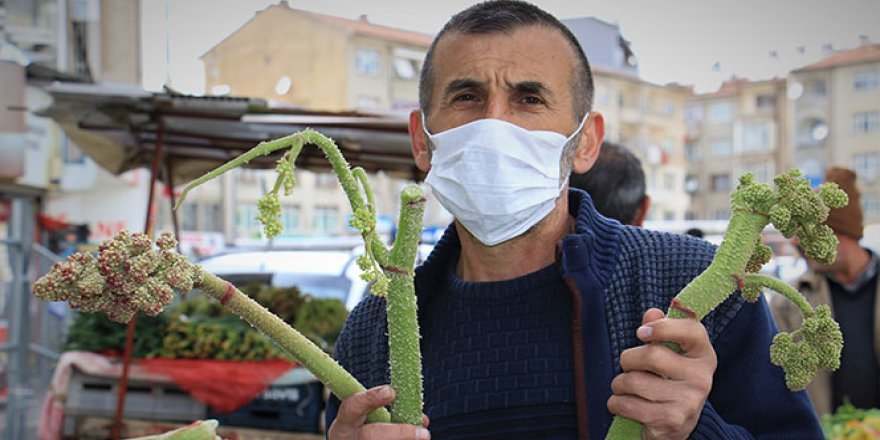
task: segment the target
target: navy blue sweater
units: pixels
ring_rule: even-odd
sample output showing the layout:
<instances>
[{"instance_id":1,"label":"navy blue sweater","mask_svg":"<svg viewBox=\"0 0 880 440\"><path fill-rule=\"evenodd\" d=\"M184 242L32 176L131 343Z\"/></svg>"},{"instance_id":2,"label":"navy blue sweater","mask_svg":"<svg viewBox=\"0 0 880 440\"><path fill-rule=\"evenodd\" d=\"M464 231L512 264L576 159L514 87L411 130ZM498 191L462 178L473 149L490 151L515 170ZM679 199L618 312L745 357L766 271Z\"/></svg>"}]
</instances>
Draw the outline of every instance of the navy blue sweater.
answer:
<instances>
[{"instance_id":1,"label":"navy blue sweater","mask_svg":"<svg viewBox=\"0 0 880 440\"><path fill-rule=\"evenodd\" d=\"M580 190L569 190L570 213L575 219L576 231L559 242L559 270L572 296L572 332L576 410L581 438L603 439L613 418L606 408L611 379L620 372L619 358L622 351L640 343L634 335L644 311L651 307L667 308L673 296L708 265L715 251L714 246L700 239L624 226L597 213L588 195ZM733 295L703 320L718 358L718 367L713 379L713 387L691 439L771 438L778 439L822 439L822 433L805 392L792 393L785 386L783 372L769 362L769 344L776 330L763 298L756 304L745 304L740 295ZM384 298L367 297L353 311L336 345L336 360L368 388L389 382ZM450 227L429 258L416 272L416 289L420 311L431 310L444 302L449 292L440 289L461 251L454 228ZM327 410L327 426L333 422L339 401L332 397ZM448 395L446 405L458 406L462 397ZM442 386L443 379L433 374L424 382ZM515 369L518 360L514 354L502 360ZM508 379L510 374L500 370L494 375L500 380ZM419 317L423 328L430 313L421 312ZM492 419L486 417L486 433L491 431ZM423 331L423 341L436 337ZM522 404L530 405L534 403L528 396ZM478 327L479 318L469 324Z\"/></svg>"}]
</instances>

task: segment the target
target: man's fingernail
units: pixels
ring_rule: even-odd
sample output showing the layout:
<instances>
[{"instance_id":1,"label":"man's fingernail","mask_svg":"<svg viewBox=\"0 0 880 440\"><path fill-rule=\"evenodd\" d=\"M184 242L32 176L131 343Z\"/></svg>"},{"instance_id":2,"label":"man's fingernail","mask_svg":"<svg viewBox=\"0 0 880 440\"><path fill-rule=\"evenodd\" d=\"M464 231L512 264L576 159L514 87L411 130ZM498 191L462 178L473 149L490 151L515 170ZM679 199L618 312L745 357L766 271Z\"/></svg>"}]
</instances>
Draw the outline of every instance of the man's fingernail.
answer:
<instances>
[{"instance_id":1,"label":"man's fingernail","mask_svg":"<svg viewBox=\"0 0 880 440\"><path fill-rule=\"evenodd\" d=\"M427 429L423 428L417 428L416 433L416 440L430 440L430 433Z\"/></svg>"},{"instance_id":2,"label":"man's fingernail","mask_svg":"<svg viewBox=\"0 0 880 440\"><path fill-rule=\"evenodd\" d=\"M637 336L641 339L646 339L651 337L653 332L653 328L649 326L640 326L637 330Z\"/></svg>"},{"instance_id":3,"label":"man's fingernail","mask_svg":"<svg viewBox=\"0 0 880 440\"><path fill-rule=\"evenodd\" d=\"M379 397L384 400L391 399L393 396L393 391L390 387L386 386L383 387L379 389Z\"/></svg>"}]
</instances>

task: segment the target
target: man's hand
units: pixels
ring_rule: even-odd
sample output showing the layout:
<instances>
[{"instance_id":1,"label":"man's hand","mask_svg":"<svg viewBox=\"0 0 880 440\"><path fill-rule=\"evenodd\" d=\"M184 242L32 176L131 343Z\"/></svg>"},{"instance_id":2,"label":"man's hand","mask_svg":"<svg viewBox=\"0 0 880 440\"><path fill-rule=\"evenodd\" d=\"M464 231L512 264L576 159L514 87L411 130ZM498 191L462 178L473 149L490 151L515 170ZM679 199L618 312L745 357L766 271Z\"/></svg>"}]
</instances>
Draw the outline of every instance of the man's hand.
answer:
<instances>
[{"instance_id":1,"label":"man's hand","mask_svg":"<svg viewBox=\"0 0 880 440\"><path fill-rule=\"evenodd\" d=\"M392 403L395 398L394 390L389 386L379 386L353 395L341 402L337 416L328 432L328 439L333 440L430 440L430 434L427 428L429 421L426 415L422 418L423 427L401 424L378 423L365 425L367 415L374 410Z\"/></svg>"},{"instance_id":2,"label":"man's hand","mask_svg":"<svg viewBox=\"0 0 880 440\"><path fill-rule=\"evenodd\" d=\"M611 387L613 394L606 405L612 413L638 421L644 425L643 439L686 439L695 427L712 386L712 378L717 365L717 359L705 328L699 321L688 319L668 319L660 309L653 308L644 313L642 326L637 330L637 337L647 345L627 349L621 355L620 363L623 372L612 381ZM652 342L673 342L680 345L682 352L677 354L666 346L650 344Z\"/></svg>"}]
</instances>

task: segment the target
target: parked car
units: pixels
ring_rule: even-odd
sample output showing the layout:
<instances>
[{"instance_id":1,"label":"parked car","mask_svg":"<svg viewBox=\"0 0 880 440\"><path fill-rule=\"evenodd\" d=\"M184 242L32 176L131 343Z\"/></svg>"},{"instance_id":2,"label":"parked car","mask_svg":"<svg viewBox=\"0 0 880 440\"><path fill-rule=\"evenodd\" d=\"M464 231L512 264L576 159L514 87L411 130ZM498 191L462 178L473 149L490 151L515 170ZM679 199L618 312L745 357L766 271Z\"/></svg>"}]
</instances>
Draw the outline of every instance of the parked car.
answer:
<instances>
[{"instance_id":1,"label":"parked car","mask_svg":"<svg viewBox=\"0 0 880 440\"><path fill-rule=\"evenodd\" d=\"M360 278L361 271L355 262L357 255L354 251L346 249L339 250L277 250L234 252L216 255L202 259L198 263L204 270L219 276L238 286L253 283L263 283L278 287L287 287L296 286L303 292L319 298L335 298L341 300L350 311L360 300L367 288L367 283Z\"/></svg>"},{"instance_id":2,"label":"parked car","mask_svg":"<svg viewBox=\"0 0 880 440\"><path fill-rule=\"evenodd\" d=\"M296 286L303 292L319 298L336 298L343 302L348 310L352 310L368 291L368 284L361 279L361 270L355 261L364 251L363 246L352 249L327 249L277 250L230 252L207 257L197 262L205 270L223 278L237 286L254 283L261 283L279 287L287 287ZM420 264L434 247L430 245L420 245L416 264Z\"/></svg>"}]
</instances>

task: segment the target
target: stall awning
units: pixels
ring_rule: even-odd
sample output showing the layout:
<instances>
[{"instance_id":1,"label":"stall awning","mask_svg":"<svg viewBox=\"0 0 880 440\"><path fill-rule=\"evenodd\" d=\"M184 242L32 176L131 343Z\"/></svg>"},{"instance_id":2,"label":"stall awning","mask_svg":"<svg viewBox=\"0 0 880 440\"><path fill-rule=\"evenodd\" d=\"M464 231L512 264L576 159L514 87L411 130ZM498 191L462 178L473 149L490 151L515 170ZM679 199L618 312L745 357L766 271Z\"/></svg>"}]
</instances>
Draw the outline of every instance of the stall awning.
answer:
<instances>
[{"instance_id":1,"label":"stall awning","mask_svg":"<svg viewBox=\"0 0 880 440\"><path fill-rule=\"evenodd\" d=\"M142 167L149 168L158 142L163 144L163 162L171 164L174 184L185 183L222 164L263 141L278 138L306 128L313 128L334 139L352 166L359 166L371 172L381 170L399 177L421 179L411 157L406 117L395 116L318 112L286 107L275 107L260 99L251 98L190 96L173 93L150 93L138 87L71 83L56 83L45 88L54 102L37 113L56 121L75 144L102 167L115 174ZM297 167L314 170L329 170L329 164L318 148L305 148L297 161ZM248 166L258 168L273 168L279 154L251 161Z\"/></svg>"}]
</instances>

